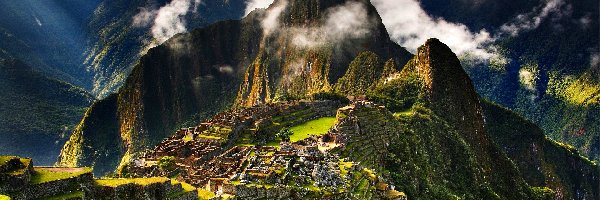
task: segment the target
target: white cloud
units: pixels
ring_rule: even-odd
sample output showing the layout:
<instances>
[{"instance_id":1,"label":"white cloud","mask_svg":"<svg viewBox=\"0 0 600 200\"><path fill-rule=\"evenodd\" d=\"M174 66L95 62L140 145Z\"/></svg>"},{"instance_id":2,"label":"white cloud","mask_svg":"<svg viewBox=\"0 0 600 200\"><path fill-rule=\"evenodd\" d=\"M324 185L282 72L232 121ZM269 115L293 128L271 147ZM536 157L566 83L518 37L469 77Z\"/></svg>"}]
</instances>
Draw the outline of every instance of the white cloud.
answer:
<instances>
[{"instance_id":1,"label":"white cloud","mask_svg":"<svg viewBox=\"0 0 600 200\"><path fill-rule=\"evenodd\" d=\"M469 54L480 59L487 59L494 56L484 48L494 40L490 33L484 29L474 33L469 30L467 26L457 23L448 22L441 18L434 18L428 15L416 0L372 0L373 5L376 7L381 16L385 26L392 39L408 50L413 52L429 38L437 38L446 44L458 55Z\"/></svg>"},{"instance_id":2,"label":"white cloud","mask_svg":"<svg viewBox=\"0 0 600 200\"><path fill-rule=\"evenodd\" d=\"M569 6L564 6L565 4L564 0L546 0L548 1L544 4L534 8L531 12L518 15L517 17L510 22L505 24L500 27L501 34L509 34L512 36L516 36L524 31L532 30L536 28L541 24L543 20L554 13L561 17L565 12L569 12Z\"/></svg>"},{"instance_id":3,"label":"white cloud","mask_svg":"<svg viewBox=\"0 0 600 200\"><path fill-rule=\"evenodd\" d=\"M249 0L246 4L245 15L247 15L254 10L258 8L266 8L271 4L272 4L274 0Z\"/></svg>"},{"instance_id":4,"label":"white cloud","mask_svg":"<svg viewBox=\"0 0 600 200\"><path fill-rule=\"evenodd\" d=\"M150 10L143 7L140 12L133 17L133 25L137 27L144 27L153 24L150 30L153 37L160 43L162 43L177 34L187 31L186 24L184 17L191 11L195 12L198 5L202 2L199 0L174 0L157 10Z\"/></svg>"},{"instance_id":5,"label":"white cloud","mask_svg":"<svg viewBox=\"0 0 600 200\"><path fill-rule=\"evenodd\" d=\"M151 24L155 17L156 17L157 11L155 10L150 9L146 8L140 8L140 12L133 17L133 25L137 27L145 27Z\"/></svg>"},{"instance_id":6,"label":"white cloud","mask_svg":"<svg viewBox=\"0 0 600 200\"><path fill-rule=\"evenodd\" d=\"M320 26L307 28L293 27L289 30L293 35L292 41L294 45L301 47L307 47L309 48L322 45L326 43L336 43L341 42L347 39L353 39L365 37L371 30L373 24L372 19L370 19L364 4L356 2L348 2L341 6L334 7L327 10L324 24Z\"/></svg>"},{"instance_id":7,"label":"white cloud","mask_svg":"<svg viewBox=\"0 0 600 200\"><path fill-rule=\"evenodd\" d=\"M275 6L268 10L261 24L261 25L263 29L263 36L267 36L272 32L278 29L279 29L280 25L279 21L279 17L284 10L287 6L287 0L280 0L282 1L278 1L278 5Z\"/></svg>"}]
</instances>

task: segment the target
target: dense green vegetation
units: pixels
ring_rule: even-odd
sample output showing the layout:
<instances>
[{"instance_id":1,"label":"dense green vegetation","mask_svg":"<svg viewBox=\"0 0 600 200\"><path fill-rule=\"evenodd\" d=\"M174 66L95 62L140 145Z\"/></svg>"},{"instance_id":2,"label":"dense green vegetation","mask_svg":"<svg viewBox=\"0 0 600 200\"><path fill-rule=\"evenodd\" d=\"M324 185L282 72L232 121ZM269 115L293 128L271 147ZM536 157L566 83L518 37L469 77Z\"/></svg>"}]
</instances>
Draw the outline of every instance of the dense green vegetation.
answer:
<instances>
[{"instance_id":1,"label":"dense green vegetation","mask_svg":"<svg viewBox=\"0 0 600 200\"><path fill-rule=\"evenodd\" d=\"M553 199L557 196L570 197L580 195L592 198L598 196L598 166L580 155L571 147L554 142L544 137L543 132L533 124L508 111L484 102L483 110L486 116L485 125L488 129L477 137L472 135L478 131L467 131L472 127L477 130L477 126L484 126L482 118L474 118L461 122L459 120L477 113L478 101L475 92L467 86L457 86L469 82L459 80L467 78L461 69L451 64L440 65L435 62L423 62L431 65L418 65L423 60L415 60L415 64L410 63L393 79L377 86L374 90L383 92L388 88L399 88L391 91L410 91L402 94L384 92L377 98L370 98L387 106L392 110L397 109L394 114L370 109L354 112L366 136L355 136L350 140L346 151L341 154L367 165L377 166L384 162L384 167L374 168L391 178L410 198L425 199L483 198L487 199L506 198ZM408 109L386 101L382 97L400 102L406 99L415 99ZM433 41L424 52L432 53L422 58L443 54ZM496 171L491 176L480 170L486 168ZM429 77L417 73L417 71L432 71ZM380 158L364 155L376 155L373 151L387 156ZM442 74L454 74L450 80L438 75ZM387 124L384 130L379 129L377 123ZM486 162L494 162L493 167L487 168ZM489 179L483 184L472 184L485 179ZM378 144L380 140L390 142L389 144ZM433 87L427 87L428 79ZM398 122L388 120L395 117ZM472 108L460 108L467 105ZM367 138L379 138L374 141ZM383 149L377 148L381 146L388 147ZM445 66L443 70L437 67ZM497 143L501 148L495 147Z\"/></svg>"},{"instance_id":2,"label":"dense green vegetation","mask_svg":"<svg viewBox=\"0 0 600 200\"><path fill-rule=\"evenodd\" d=\"M483 101L483 106L486 117L486 126L489 133L497 144L506 149L506 153L513 161L519 169L526 181L532 186L541 187L549 187L560 194L561 196L574 198L579 195L589 197L598 196L598 189L599 185L598 178L600 175L600 169L597 164L580 155L578 151L572 146L556 142L545 136L540 128L531 122L512 112L488 101ZM541 188L541 192L546 191Z\"/></svg>"},{"instance_id":3,"label":"dense green vegetation","mask_svg":"<svg viewBox=\"0 0 600 200\"><path fill-rule=\"evenodd\" d=\"M361 95L365 94L367 90L371 88L380 78L382 73L382 67L379 60L378 56L374 53L365 51L360 53L350 64L345 75L339 79L335 86L335 91L342 94L351 95Z\"/></svg>"},{"instance_id":4,"label":"dense green vegetation","mask_svg":"<svg viewBox=\"0 0 600 200\"><path fill-rule=\"evenodd\" d=\"M512 110L539 125L550 138L573 145L584 155L594 160L600 160L600 136L599 121L600 106L598 102L600 87L599 65L593 61L598 54L598 40L600 32L594 27L598 27L599 1L589 0L576 1L570 0L559 1L554 10L545 18L540 19L539 24L535 29L522 31L517 35L498 38L493 45L503 62L492 62L487 65L465 66L479 94L488 99ZM442 6L432 1L423 1L424 6L430 14L455 22L466 23L472 31L485 28L493 33L499 31L501 24L509 22L521 14L533 11L540 12L540 8L550 2L539 1L496 2L492 1L480 2L476 5L463 1L451 1ZM523 85L522 70L528 70L534 81ZM485 17L490 15L498 16L493 18Z\"/></svg>"}]
</instances>

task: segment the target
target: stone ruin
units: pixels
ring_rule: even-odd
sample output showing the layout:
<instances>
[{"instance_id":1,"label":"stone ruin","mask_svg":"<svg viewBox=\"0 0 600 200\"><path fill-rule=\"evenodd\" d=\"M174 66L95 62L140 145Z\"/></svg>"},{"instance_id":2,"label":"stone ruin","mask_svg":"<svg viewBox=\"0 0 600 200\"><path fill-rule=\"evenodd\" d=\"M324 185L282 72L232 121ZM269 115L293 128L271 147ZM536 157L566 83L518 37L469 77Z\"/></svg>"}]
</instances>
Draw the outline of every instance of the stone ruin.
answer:
<instances>
[{"instance_id":1,"label":"stone ruin","mask_svg":"<svg viewBox=\"0 0 600 200\"><path fill-rule=\"evenodd\" d=\"M357 174L366 174L365 169L358 163L353 164L342 173L342 163L353 163L339 157L335 152L340 151L353 136L346 134L348 130L355 129L356 119L351 117L356 107L382 107L357 98L350 106L338 109L341 105L330 102L299 102L270 104L232 110L218 114L212 118L201 123L197 126L181 129L158 145L154 149L135 161L127 171L135 176L143 177L176 175L178 179L213 192L218 195L227 194L242 198L292 198L299 195L319 192L305 189L311 187L336 193L339 188L353 189L356 185L349 187L348 182ZM338 121L328 133L319 137L315 136L293 143L281 142L278 147L253 145L245 146L235 145L243 131L251 131L254 138L258 134L256 130L273 123L275 117L298 124L321 117L337 115ZM174 156L176 164L175 169L161 169L156 165L163 156ZM308 108L316 111L312 114L303 115L299 119L287 117ZM384 184L381 177L368 178L369 185ZM378 188L379 194L392 191L391 186ZM375 172L369 172L371 176ZM277 130L267 130L273 132Z\"/></svg>"}]
</instances>

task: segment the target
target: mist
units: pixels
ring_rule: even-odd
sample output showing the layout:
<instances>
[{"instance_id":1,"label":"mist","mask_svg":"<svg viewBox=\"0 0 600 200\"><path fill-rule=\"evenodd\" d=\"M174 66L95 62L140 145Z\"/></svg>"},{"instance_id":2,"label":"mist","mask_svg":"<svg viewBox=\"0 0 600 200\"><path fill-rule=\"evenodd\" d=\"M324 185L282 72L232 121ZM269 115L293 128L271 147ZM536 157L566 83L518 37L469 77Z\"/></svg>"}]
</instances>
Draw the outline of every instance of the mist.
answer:
<instances>
[{"instance_id":1,"label":"mist","mask_svg":"<svg viewBox=\"0 0 600 200\"><path fill-rule=\"evenodd\" d=\"M168 4L156 10L145 8L141 8L139 13L133 17L133 25L137 27L143 27L151 25L150 32L155 40L160 44L164 42L173 36L179 33L185 32L187 31L185 17L189 12L195 12L197 8L200 4L202 0L173 0Z\"/></svg>"}]
</instances>

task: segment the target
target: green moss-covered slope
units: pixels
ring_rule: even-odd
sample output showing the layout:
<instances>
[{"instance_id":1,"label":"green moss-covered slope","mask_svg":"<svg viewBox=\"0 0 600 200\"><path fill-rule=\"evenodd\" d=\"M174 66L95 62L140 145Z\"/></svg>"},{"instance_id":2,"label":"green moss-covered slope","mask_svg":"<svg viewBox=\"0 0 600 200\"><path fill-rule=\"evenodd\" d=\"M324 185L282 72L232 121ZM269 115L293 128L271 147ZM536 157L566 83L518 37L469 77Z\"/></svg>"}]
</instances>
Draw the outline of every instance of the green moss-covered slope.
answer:
<instances>
[{"instance_id":1,"label":"green moss-covered slope","mask_svg":"<svg viewBox=\"0 0 600 200\"><path fill-rule=\"evenodd\" d=\"M366 91L376 83L380 78L382 74L383 69L377 56L377 55L371 52L362 52L351 62L345 75L338 80L335 86L335 91L342 94L353 95L357 95L366 94Z\"/></svg>"}]
</instances>

